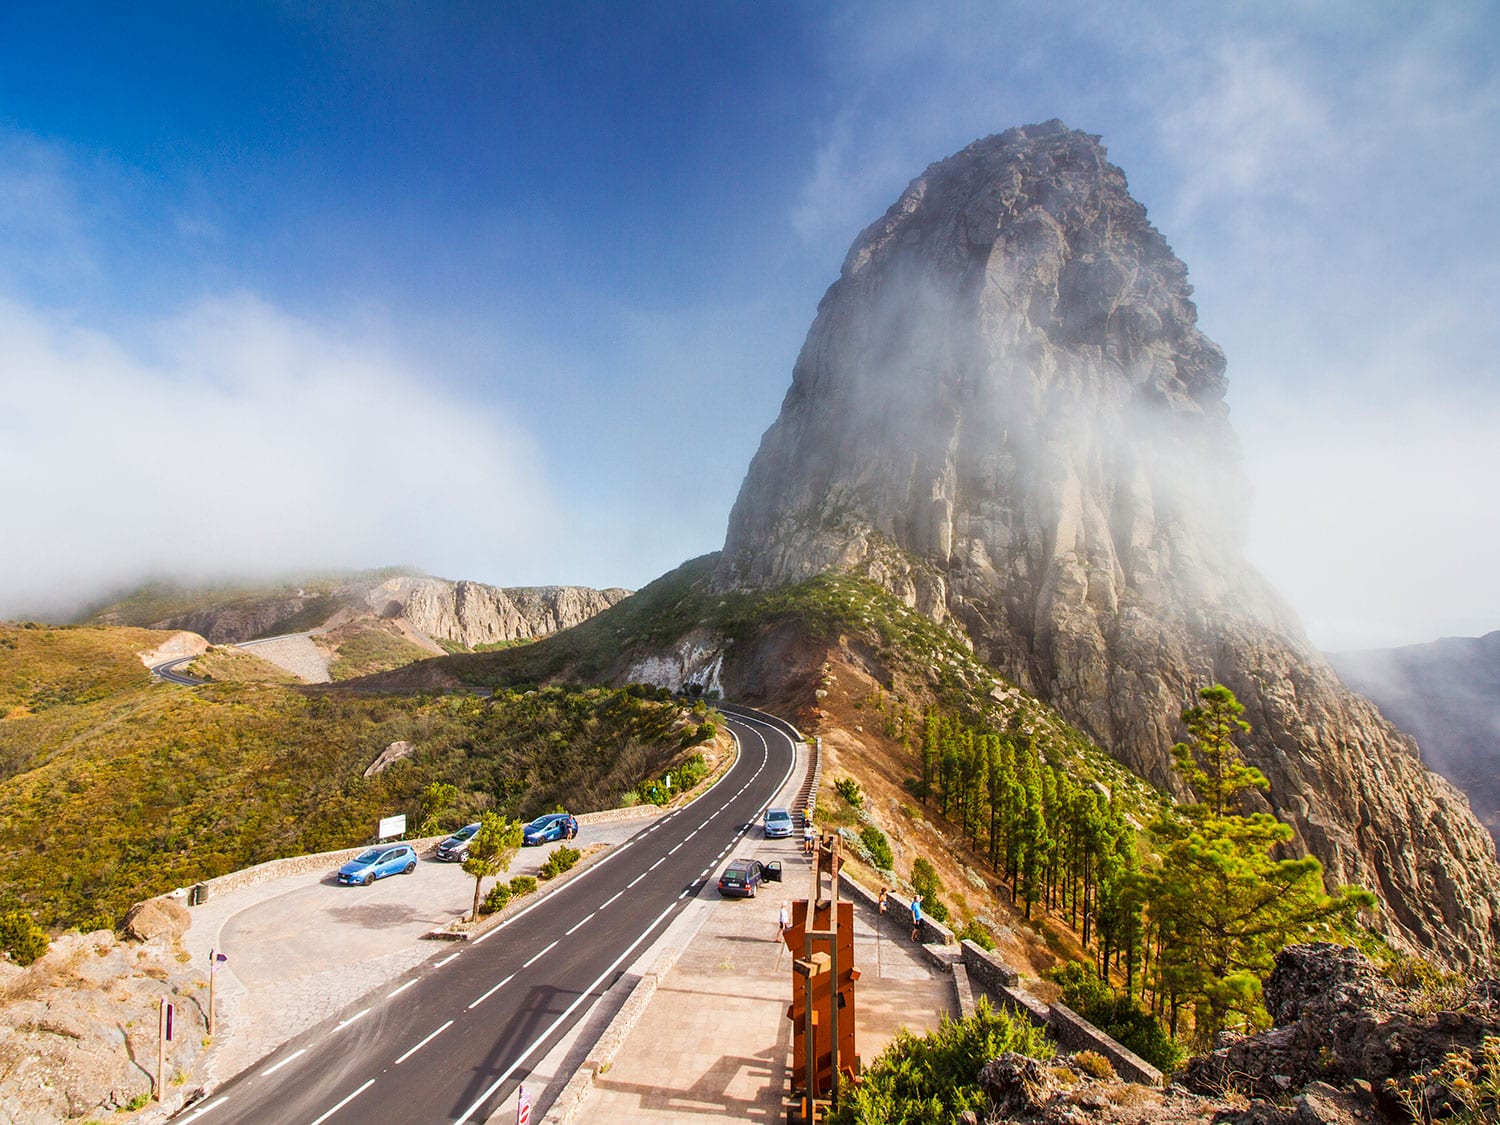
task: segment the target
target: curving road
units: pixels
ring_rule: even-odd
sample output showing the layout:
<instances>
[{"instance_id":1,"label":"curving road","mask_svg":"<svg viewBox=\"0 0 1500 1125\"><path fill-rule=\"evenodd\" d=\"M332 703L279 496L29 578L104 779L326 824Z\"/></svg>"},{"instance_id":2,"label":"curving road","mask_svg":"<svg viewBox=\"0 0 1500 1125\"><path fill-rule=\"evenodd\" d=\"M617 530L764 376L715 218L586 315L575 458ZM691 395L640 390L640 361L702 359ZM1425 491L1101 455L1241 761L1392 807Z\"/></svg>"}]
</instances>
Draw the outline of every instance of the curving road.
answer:
<instances>
[{"instance_id":1,"label":"curving road","mask_svg":"<svg viewBox=\"0 0 1500 1125\"><path fill-rule=\"evenodd\" d=\"M483 1121L515 1095L516 1086L697 894L714 894L711 879L791 773L795 746L785 723L738 707L725 720L740 748L737 760L721 780L691 804L660 818L571 882L472 942L361 999L344 1012L293 1040L175 1119L213 1124L246 1122L300 1125Z\"/></svg>"}]
</instances>

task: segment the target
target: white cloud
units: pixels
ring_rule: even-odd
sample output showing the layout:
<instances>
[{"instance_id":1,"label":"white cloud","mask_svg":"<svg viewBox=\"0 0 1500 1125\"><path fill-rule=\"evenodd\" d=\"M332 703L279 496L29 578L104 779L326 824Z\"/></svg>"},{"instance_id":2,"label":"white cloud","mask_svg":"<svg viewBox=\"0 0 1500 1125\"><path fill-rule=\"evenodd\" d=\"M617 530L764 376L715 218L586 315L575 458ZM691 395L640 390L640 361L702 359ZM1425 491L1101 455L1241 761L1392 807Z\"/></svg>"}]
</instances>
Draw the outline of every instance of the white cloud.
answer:
<instances>
[{"instance_id":1,"label":"white cloud","mask_svg":"<svg viewBox=\"0 0 1500 1125\"><path fill-rule=\"evenodd\" d=\"M534 570L537 544L547 540L551 507L540 454L533 440L491 406L453 396L428 372L397 361L364 341L289 316L250 296L206 300L149 330L147 345L132 344L14 301L0 303L0 498L8 531L0 562L0 614L56 606L146 573L253 574L307 567L409 563L456 577L506 576Z\"/></svg>"}]
</instances>

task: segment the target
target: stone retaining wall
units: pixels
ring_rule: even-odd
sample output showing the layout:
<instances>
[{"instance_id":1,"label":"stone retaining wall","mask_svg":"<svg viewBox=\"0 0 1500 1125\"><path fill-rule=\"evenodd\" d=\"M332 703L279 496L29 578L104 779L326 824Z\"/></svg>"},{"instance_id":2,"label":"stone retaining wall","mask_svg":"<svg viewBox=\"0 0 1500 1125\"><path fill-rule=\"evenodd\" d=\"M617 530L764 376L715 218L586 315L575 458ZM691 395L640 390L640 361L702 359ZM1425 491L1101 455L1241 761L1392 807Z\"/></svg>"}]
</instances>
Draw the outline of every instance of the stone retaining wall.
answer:
<instances>
[{"instance_id":1,"label":"stone retaining wall","mask_svg":"<svg viewBox=\"0 0 1500 1125\"><path fill-rule=\"evenodd\" d=\"M861 901L881 918L881 925L891 932L910 939L911 929L910 901L893 893L887 894L887 908L883 917L878 914L878 895L841 872L841 884L848 898ZM924 915L921 925L919 937L924 945L949 946L954 943L954 935L948 927ZM949 958L943 957L938 959L942 967L947 968Z\"/></svg>"},{"instance_id":2,"label":"stone retaining wall","mask_svg":"<svg viewBox=\"0 0 1500 1125\"><path fill-rule=\"evenodd\" d=\"M1109 1060L1120 1077L1126 1081L1155 1086L1163 1085L1163 1076L1159 1070L1061 1003L1048 1005L1018 984L1019 975L993 955L976 944L967 940L962 943L962 962L968 973L1001 1003L1025 1016L1034 1024L1046 1028L1061 1046L1072 1052L1087 1050L1096 1052Z\"/></svg>"}]
</instances>

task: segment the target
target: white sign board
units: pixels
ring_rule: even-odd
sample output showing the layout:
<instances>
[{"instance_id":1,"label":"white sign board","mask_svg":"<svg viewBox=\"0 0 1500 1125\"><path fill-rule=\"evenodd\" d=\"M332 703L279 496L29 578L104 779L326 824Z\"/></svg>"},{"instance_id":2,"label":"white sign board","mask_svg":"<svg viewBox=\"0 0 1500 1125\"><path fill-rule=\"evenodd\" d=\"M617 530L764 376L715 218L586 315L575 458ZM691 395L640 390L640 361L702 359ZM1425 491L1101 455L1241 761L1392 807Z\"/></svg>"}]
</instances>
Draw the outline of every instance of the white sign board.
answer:
<instances>
[{"instance_id":1,"label":"white sign board","mask_svg":"<svg viewBox=\"0 0 1500 1125\"><path fill-rule=\"evenodd\" d=\"M384 840L401 836L406 832L406 817L404 813L394 816L381 818L378 825L377 840Z\"/></svg>"}]
</instances>

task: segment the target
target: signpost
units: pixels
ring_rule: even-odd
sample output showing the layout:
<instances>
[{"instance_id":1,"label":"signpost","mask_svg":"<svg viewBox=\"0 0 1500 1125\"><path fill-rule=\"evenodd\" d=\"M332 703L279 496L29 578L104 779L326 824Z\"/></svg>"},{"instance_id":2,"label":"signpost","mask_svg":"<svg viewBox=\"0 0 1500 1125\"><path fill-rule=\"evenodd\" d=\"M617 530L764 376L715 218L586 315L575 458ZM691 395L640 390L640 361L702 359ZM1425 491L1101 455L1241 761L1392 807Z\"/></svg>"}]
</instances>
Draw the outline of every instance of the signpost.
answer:
<instances>
[{"instance_id":1,"label":"signpost","mask_svg":"<svg viewBox=\"0 0 1500 1125\"><path fill-rule=\"evenodd\" d=\"M530 1098L524 1085L519 1085L518 1090L517 1113L517 1125L529 1125L531 1106Z\"/></svg>"},{"instance_id":2,"label":"signpost","mask_svg":"<svg viewBox=\"0 0 1500 1125\"><path fill-rule=\"evenodd\" d=\"M219 965L227 960L227 956L214 949L210 949L210 967L209 994L207 1016L207 1032L211 1037L214 1031L215 1013L215 986L216 976Z\"/></svg>"},{"instance_id":3,"label":"signpost","mask_svg":"<svg viewBox=\"0 0 1500 1125\"><path fill-rule=\"evenodd\" d=\"M155 1100L161 1101L163 1097L166 1044L172 1038L174 1006L163 996L160 1000L159 1015L159 1033L155 1088Z\"/></svg>"},{"instance_id":4,"label":"signpost","mask_svg":"<svg viewBox=\"0 0 1500 1125\"><path fill-rule=\"evenodd\" d=\"M406 833L406 817L404 813L389 817L381 818L378 823L377 840L382 841L400 837Z\"/></svg>"}]
</instances>

